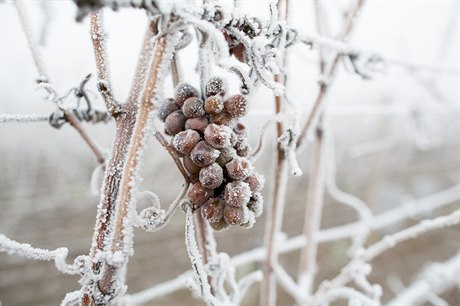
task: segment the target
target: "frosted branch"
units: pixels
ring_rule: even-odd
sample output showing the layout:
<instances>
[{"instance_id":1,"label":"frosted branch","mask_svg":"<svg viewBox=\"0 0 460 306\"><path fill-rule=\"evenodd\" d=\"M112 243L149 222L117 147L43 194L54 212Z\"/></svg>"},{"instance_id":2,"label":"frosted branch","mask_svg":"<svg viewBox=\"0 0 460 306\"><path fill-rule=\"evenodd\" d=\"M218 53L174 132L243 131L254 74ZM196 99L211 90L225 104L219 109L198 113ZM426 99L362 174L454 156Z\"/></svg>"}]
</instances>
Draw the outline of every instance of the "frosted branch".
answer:
<instances>
[{"instance_id":1,"label":"frosted branch","mask_svg":"<svg viewBox=\"0 0 460 306\"><path fill-rule=\"evenodd\" d=\"M73 275L79 273L79 268L75 265L70 265L66 263L66 259L68 254L68 249L63 247L51 251L45 249L35 248L30 245L26 243L22 243L12 240L4 235L0 233L0 252L6 252L10 255L14 254L30 259L45 261L49 261L53 260L57 269L61 272L67 274Z\"/></svg>"},{"instance_id":2,"label":"frosted branch","mask_svg":"<svg viewBox=\"0 0 460 306\"><path fill-rule=\"evenodd\" d=\"M439 263L434 263L425 268L423 272L419 276L410 286L397 294L397 296L386 304L387 306L408 305L417 305L421 304L425 301L430 299L430 293L435 295L440 294L453 287L458 287L459 285L458 275L460 274L460 253L457 254L447 260L447 261Z\"/></svg>"},{"instance_id":3,"label":"frosted branch","mask_svg":"<svg viewBox=\"0 0 460 306\"><path fill-rule=\"evenodd\" d=\"M120 112L120 105L116 102L114 98L110 79L108 57L106 49L106 44L105 40L106 36L103 25L103 10L99 10L91 14L91 38L92 40L96 63L98 79L98 88L104 100L108 112L114 116Z\"/></svg>"},{"instance_id":4,"label":"frosted branch","mask_svg":"<svg viewBox=\"0 0 460 306\"><path fill-rule=\"evenodd\" d=\"M380 241L367 248L360 256L364 261L369 261L378 256L382 253L394 247L398 244L404 241L411 239L417 238L418 236L427 232L439 229L446 227L455 225L460 223L460 210L457 210L449 215L440 217L430 220L424 220L414 226L405 229L401 231L391 235L386 236Z\"/></svg>"},{"instance_id":5,"label":"frosted branch","mask_svg":"<svg viewBox=\"0 0 460 306\"><path fill-rule=\"evenodd\" d=\"M0 114L0 123L26 123L41 122L45 122L49 120L49 115L31 114Z\"/></svg>"}]
</instances>

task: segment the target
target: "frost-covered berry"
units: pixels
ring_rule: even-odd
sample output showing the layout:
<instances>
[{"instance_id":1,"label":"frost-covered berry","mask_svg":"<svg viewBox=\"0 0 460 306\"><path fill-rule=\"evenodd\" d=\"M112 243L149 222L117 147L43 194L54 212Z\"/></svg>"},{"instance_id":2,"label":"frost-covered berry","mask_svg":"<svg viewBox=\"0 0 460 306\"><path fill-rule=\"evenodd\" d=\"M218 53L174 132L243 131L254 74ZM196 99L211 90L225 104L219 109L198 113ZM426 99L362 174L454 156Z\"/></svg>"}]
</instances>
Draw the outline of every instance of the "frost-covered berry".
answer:
<instances>
[{"instance_id":1,"label":"frost-covered berry","mask_svg":"<svg viewBox=\"0 0 460 306\"><path fill-rule=\"evenodd\" d=\"M204 102L199 98L195 97L191 97L184 101L182 108L182 111L187 118L193 118L203 116L205 115L204 104Z\"/></svg>"},{"instance_id":2,"label":"frost-covered berry","mask_svg":"<svg viewBox=\"0 0 460 306\"><path fill-rule=\"evenodd\" d=\"M213 164L220 154L220 152L211 146L205 141L200 141L194 148L190 154L190 155L191 160L198 166L203 167Z\"/></svg>"},{"instance_id":3,"label":"frost-covered berry","mask_svg":"<svg viewBox=\"0 0 460 306\"><path fill-rule=\"evenodd\" d=\"M196 165L191 159L189 155L185 155L183 158L183 164L186 170L191 174L198 174L200 171L202 167Z\"/></svg>"},{"instance_id":4,"label":"frost-covered berry","mask_svg":"<svg viewBox=\"0 0 460 306\"><path fill-rule=\"evenodd\" d=\"M188 197L191 202L194 206L195 209L199 207L205 203L213 194L213 190L211 189L206 188L201 185L201 183L197 182L192 187L189 191L188 193Z\"/></svg>"},{"instance_id":5,"label":"frost-covered berry","mask_svg":"<svg viewBox=\"0 0 460 306\"><path fill-rule=\"evenodd\" d=\"M259 193L254 193L252 197L251 197L247 206L247 207L250 211L254 213L255 217L259 217L263 212L263 196Z\"/></svg>"},{"instance_id":6,"label":"frost-covered berry","mask_svg":"<svg viewBox=\"0 0 460 306\"><path fill-rule=\"evenodd\" d=\"M205 104L205 109L206 113L211 114L216 114L221 112L224 108L224 106L223 101L221 97L217 95L213 96L211 96L206 99Z\"/></svg>"},{"instance_id":7,"label":"frost-covered berry","mask_svg":"<svg viewBox=\"0 0 460 306\"><path fill-rule=\"evenodd\" d=\"M215 148L220 148L229 147L231 143L230 141L231 139L232 130L227 126L223 125L219 125L212 123L207 126L207 127L204 132L204 137L205 139L209 144Z\"/></svg>"},{"instance_id":8,"label":"frost-covered berry","mask_svg":"<svg viewBox=\"0 0 460 306\"><path fill-rule=\"evenodd\" d=\"M262 190L265 183L265 177L255 172L250 175L244 180L249 186L253 194L261 191Z\"/></svg>"},{"instance_id":9,"label":"frost-covered berry","mask_svg":"<svg viewBox=\"0 0 460 306\"><path fill-rule=\"evenodd\" d=\"M202 185L203 186L207 188L212 189L216 188L222 184L223 180L223 169L216 163L214 163L206 167L202 168L199 174L199 180Z\"/></svg>"},{"instance_id":10,"label":"frost-covered berry","mask_svg":"<svg viewBox=\"0 0 460 306\"><path fill-rule=\"evenodd\" d=\"M223 219L224 210L225 204L222 198L218 197L219 198L210 198L204 205L201 209L202 215L203 217L209 221L209 222L214 223L218 222Z\"/></svg>"},{"instance_id":11,"label":"frost-covered berry","mask_svg":"<svg viewBox=\"0 0 460 306\"><path fill-rule=\"evenodd\" d=\"M226 205L224 209L224 218L227 223L231 225L242 224L246 223L248 220L249 215L246 207L237 207Z\"/></svg>"},{"instance_id":12,"label":"frost-covered berry","mask_svg":"<svg viewBox=\"0 0 460 306\"><path fill-rule=\"evenodd\" d=\"M247 133L247 129L245 125L239 122L238 122L234 128L235 129L233 129L236 134L239 140L240 139L246 139L248 137Z\"/></svg>"},{"instance_id":13,"label":"frost-covered berry","mask_svg":"<svg viewBox=\"0 0 460 306\"><path fill-rule=\"evenodd\" d=\"M247 210L248 215L247 220L247 222L240 224L243 227L247 229L249 229L253 227L256 221L256 218L254 212Z\"/></svg>"},{"instance_id":14,"label":"frost-covered berry","mask_svg":"<svg viewBox=\"0 0 460 306\"><path fill-rule=\"evenodd\" d=\"M208 125L209 123L208 119L206 116L202 116L200 117L187 119L185 126L186 129L192 129L197 131L201 133L204 133L204 131Z\"/></svg>"},{"instance_id":15,"label":"frost-covered berry","mask_svg":"<svg viewBox=\"0 0 460 306\"><path fill-rule=\"evenodd\" d=\"M211 222L209 223L212 228L216 231L221 231L228 227L229 227L229 225L222 216L222 219L219 221L215 222Z\"/></svg>"},{"instance_id":16,"label":"frost-covered berry","mask_svg":"<svg viewBox=\"0 0 460 306\"><path fill-rule=\"evenodd\" d=\"M246 141L238 143L235 146L236 152L237 150L237 155L241 157L246 157L249 155L250 151L250 147L248 142Z\"/></svg>"},{"instance_id":17,"label":"frost-covered berry","mask_svg":"<svg viewBox=\"0 0 460 306\"><path fill-rule=\"evenodd\" d=\"M189 154L195 146L200 140L201 138L198 132L197 132L193 130L186 130L180 132L174 136L172 143L174 148L179 152L183 154Z\"/></svg>"},{"instance_id":18,"label":"frost-covered berry","mask_svg":"<svg viewBox=\"0 0 460 306\"><path fill-rule=\"evenodd\" d=\"M206 96L208 97L217 95L224 96L225 94L224 81L219 77L212 77L208 82L206 86Z\"/></svg>"},{"instance_id":19,"label":"frost-covered berry","mask_svg":"<svg viewBox=\"0 0 460 306\"><path fill-rule=\"evenodd\" d=\"M198 97L200 96L198 90L189 84L188 83L184 83L179 85L175 88L174 96L177 104L181 107L182 107L185 101L186 100L191 97Z\"/></svg>"},{"instance_id":20,"label":"frost-covered berry","mask_svg":"<svg viewBox=\"0 0 460 306\"><path fill-rule=\"evenodd\" d=\"M235 157L231 162L227 163L225 167L226 167L228 175L233 179L236 180L244 180L250 175L251 175L254 169L251 162L246 158L242 157Z\"/></svg>"},{"instance_id":21,"label":"frost-covered berry","mask_svg":"<svg viewBox=\"0 0 460 306\"><path fill-rule=\"evenodd\" d=\"M182 112L182 111L177 110L179 111L175 111L168 115L166 119L165 120L165 133L172 136L184 130L186 118Z\"/></svg>"},{"instance_id":22,"label":"frost-covered berry","mask_svg":"<svg viewBox=\"0 0 460 306\"><path fill-rule=\"evenodd\" d=\"M246 205L249 201L251 196L251 191L248 184L244 182L239 181L235 181L227 184L225 188L224 199L226 204L235 207L242 207Z\"/></svg>"},{"instance_id":23,"label":"frost-covered berry","mask_svg":"<svg viewBox=\"0 0 460 306\"><path fill-rule=\"evenodd\" d=\"M247 111L247 103L246 99L243 95L239 94L232 96L225 100L224 104L224 108L226 112L230 114L233 117L241 117L245 115Z\"/></svg>"},{"instance_id":24,"label":"frost-covered berry","mask_svg":"<svg viewBox=\"0 0 460 306\"><path fill-rule=\"evenodd\" d=\"M224 166L231 161L237 156L237 153L235 149L231 147L229 147L225 148L219 149L220 153L219 157L216 160L216 161L220 166Z\"/></svg>"},{"instance_id":25,"label":"frost-covered berry","mask_svg":"<svg viewBox=\"0 0 460 306\"><path fill-rule=\"evenodd\" d=\"M170 98L165 101L164 102L161 107L158 114L159 119L164 122L167 116L173 112L177 110L179 110L179 106L176 104L174 99Z\"/></svg>"},{"instance_id":26,"label":"frost-covered berry","mask_svg":"<svg viewBox=\"0 0 460 306\"><path fill-rule=\"evenodd\" d=\"M214 123L220 125L226 125L233 128L235 125L236 127L237 120L231 116L231 115L224 111L221 112L217 114L211 115L210 119L211 123Z\"/></svg>"}]
</instances>

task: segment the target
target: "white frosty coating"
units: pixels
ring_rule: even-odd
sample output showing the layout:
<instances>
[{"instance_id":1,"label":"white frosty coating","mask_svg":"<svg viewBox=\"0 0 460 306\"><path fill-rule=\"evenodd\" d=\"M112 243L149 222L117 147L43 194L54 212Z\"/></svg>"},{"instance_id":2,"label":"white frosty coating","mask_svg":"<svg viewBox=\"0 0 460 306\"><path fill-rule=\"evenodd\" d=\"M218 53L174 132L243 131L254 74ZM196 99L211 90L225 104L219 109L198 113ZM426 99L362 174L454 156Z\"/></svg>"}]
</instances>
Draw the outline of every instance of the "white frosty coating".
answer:
<instances>
[{"instance_id":1,"label":"white frosty coating","mask_svg":"<svg viewBox=\"0 0 460 306\"><path fill-rule=\"evenodd\" d=\"M34 248L30 244L17 242L9 238L2 234L0 234L0 252L6 252L11 255L16 254L20 256L25 257L30 259L48 261L54 260L56 268L61 272L67 274L73 275L79 273L78 267L66 263L66 259L68 254L68 249L63 247L51 251L46 249Z\"/></svg>"},{"instance_id":2,"label":"white frosty coating","mask_svg":"<svg viewBox=\"0 0 460 306\"><path fill-rule=\"evenodd\" d=\"M230 127L223 125L219 125L212 123L205 128L204 134L204 138L209 144L215 148L219 149L231 146L232 130Z\"/></svg>"},{"instance_id":3,"label":"white frosty coating","mask_svg":"<svg viewBox=\"0 0 460 306\"><path fill-rule=\"evenodd\" d=\"M397 294L397 296L386 304L387 306L410 305L419 305L437 294L440 294L451 288L459 286L458 280L458 276L460 273L460 253L457 253L446 261L438 263L433 263L422 270L424 270L415 281L412 285ZM448 305L447 303L443 304L444 303L434 304L435 305Z\"/></svg>"},{"instance_id":4,"label":"white frosty coating","mask_svg":"<svg viewBox=\"0 0 460 306\"><path fill-rule=\"evenodd\" d=\"M77 291L73 291L66 294L60 305L60 306L79 305L82 295L82 291L80 290L75 290Z\"/></svg>"},{"instance_id":5,"label":"white frosty coating","mask_svg":"<svg viewBox=\"0 0 460 306\"><path fill-rule=\"evenodd\" d=\"M224 197L226 204L236 207L242 207L246 205L249 201L251 195L251 191L249 186L246 182L236 181L227 184L225 188L225 193Z\"/></svg>"},{"instance_id":6,"label":"white frosty coating","mask_svg":"<svg viewBox=\"0 0 460 306\"><path fill-rule=\"evenodd\" d=\"M193 214L190 208L187 207L186 217L185 234L185 241L187 249L188 254L195 271L195 281L200 289L200 297L205 301L207 305L220 305L219 301L212 295L210 287L208 281L208 276L205 269L203 265L203 261L196 242L196 237L193 218Z\"/></svg>"},{"instance_id":7,"label":"white frosty coating","mask_svg":"<svg viewBox=\"0 0 460 306\"><path fill-rule=\"evenodd\" d=\"M258 192L254 193L248 205L248 209L254 213L255 215L255 217L260 217L260 216L263 212L263 206L264 202L262 194Z\"/></svg>"},{"instance_id":8,"label":"white frosty coating","mask_svg":"<svg viewBox=\"0 0 460 306\"><path fill-rule=\"evenodd\" d=\"M458 192L459 185L458 184L430 196L415 201L409 205L398 205L393 209L373 218L372 225L372 230L382 229L398 223L409 218L413 218L443 207L449 204L454 203L460 199L460 195ZM185 287L185 282L193 272L189 270L181 274L177 277L126 297L131 302L127 305L137 305L167 294L177 291ZM351 237L360 232L361 221L351 223L322 230L317 233L317 241L320 243L334 241ZM263 247L259 247L252 250L241 253L231 258L231 262L235 267L239 267L255 261L261 261L265 256L265 251ZM303 235L299 235L280 242L279 253L288 253L300 248L306 243ZM416 209L419 214L413 214Z\"/></svg>"},{"instance_id":9,"label":"white frosty coating","mask_svg":"<svg viewBox=\"0 0 460 306\"><path fill-rule=\"evenodd\" d=\"M103 172L103 166L102 164L98 164L100 165L96 166L91 175L90 184L90 190L92 195L99 195L99 194L101 190L101 179Z\"/></svg>"},{"instance_id":10,"label":"white frosty coating","mask_svg":"<svg viewBox=\"0 0 460 306\"><path fill-rule=\"evenodd\" d=\"M0 123L22 123L41 122L45 122L49 120L49 115L31 114L0 114Z\"/></svg>"}]
</instances>

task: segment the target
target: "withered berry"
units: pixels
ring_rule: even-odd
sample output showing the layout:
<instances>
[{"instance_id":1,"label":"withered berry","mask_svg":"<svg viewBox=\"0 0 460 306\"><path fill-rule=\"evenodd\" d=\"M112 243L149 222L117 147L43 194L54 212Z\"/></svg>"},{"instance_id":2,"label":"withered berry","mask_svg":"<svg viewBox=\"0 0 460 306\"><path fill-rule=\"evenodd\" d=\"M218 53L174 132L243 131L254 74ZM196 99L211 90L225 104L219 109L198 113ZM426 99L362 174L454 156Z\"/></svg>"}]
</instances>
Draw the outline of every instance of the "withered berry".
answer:
<instances>
[{"instance_id":1,"label":"withered berry","mask_svg":"<svg viewBox=\"0 0 460 306\"><path fill-rule=\"evenodd\" d=\"M241 117L245 115L247 111L247 103L246 99L243 95L239 94L232 96L225 100L224 104L224 108L226 112L230 114L233 117Z\"/></svg>"},{"instance_id":2,"label":"withered berry","mask_svg":"<svg viewBox=\"0 0 460 306\"><path fill-rule=\"evenodd\" d=\"M200 137L199 133L193 130L186 130L180 132L174 136L172 143L174 148L179 152L183 154L189 154L195 146L200 140L201 137Z\"/></svg>"},{"instance_id":3,"label":"withered berry","mask_svg":"<svg viewBox=\"0 0 460 306\"><path fill-rule=\"evenodd\" d=\"M203 167L207 166L215 162L215 161L218 157L220 154L220 152L212 147L205 141L200 141L194 148L191 152L190 155L191 160L198 166Z\"/></svg>"},{"instance_id":4,"label":"withered berry","mask_svg":"<svg viewBox=\"0 0 460 306\"><path fill-rule=\"evenodd\" d=\"M216 231L221 231L228 227L229 227L229 225L222 216L222 219L219 221L215 222L211 222L209 223L212 228Z\"/></svg>"},{"instance_id":5,"label":"withered berry","mask_svg":"<svg viewBox=\"0 0 460 306\"><path fill-rule=\"evenodd\" d=\"M225 94L224 81L219 77L212 77L208 82L206 86L206 96L208 97L217 95L224 96Z\"/></svg>"},{"instance_id":6,"label":"withered berry","mask_svg":"<svg viewBox=\"0 0 460 306\"><path fill-rule=\"evenodd\" d=\"M205 130L204 135L205 140L212 146L215 148L222 148L230 146L231 135L232 131L228 126L211 123L212 124L209 124Z\"/></svg>"},{"instance_id":7,"label":"withered berry","mask_svg":"<svg viewBox=\"0 0 460 306\"><path fill-rule=\"evenodd\" d=\"M261 191L262 190L265 183L265 178L261 175L255 172L250 175L244 180L249 186L253 194Z\"/></svg>"},{"instance_id":8,"label":"withered berry","mask_svg":"<svg viewBox=\"0 0 460 306\"><path fill-rule=\"evenodd\" d=\"M231 225L242 224L246 223L248 220L248 212L246 207L237 207L226 205L224 209L224 218L227 223Z\"/></svg>"},{"instance_id":9,"label":"withered berry","mask_svg":"<svg viewBox=\"0 0 460 306\"><path fill-rule=\"evenodd\" d=\"M204 131L208 125L208 120L206 116L202 116L200 117L187 119L185 126L186 129L192 129L197 131L201 133L204 133Z\"/></svg>"},{"instance_id":10,"label":"withered berry","mask_svg":"<svg viewBox=\"0 0 460 306\"><path fill-rule=\"evenodd\" d=\"M201 185L201 183L197 182L192 187L189 191L188 193L188 197L191 202L194 206L194 209L198 208L206 202L213 194L213 190L211 189L206 188Z\"/></svg>"},{"instance_id":11,"label":"withered berry","mask_svg":"<svg viewBox=\"0 0 460 306\"><path fill-rule=\"evenodd\" d=\"M177 110L179 111L175 111L170 114L169 114L165 120L165 133L172 136L184 130L186 118L182 112L182 111Z\"/></svg>"},{"instance_id":12,"label":"withered berry","mask_svg":"<svg viewBox=\"0 0 460 306\"><path fill-rule=\"evenodd\" d=\"M224 111L221 112L217 114L211 115L210 119L211 123L214 123L220 125L226 125L233 128L236 125L237 121L236 119L231 116L231 115Z\"/></svg>"},{"instance_id":13,"label":"withered berry","mask_svg":"<svg viewBox=\"0 0 460 306\"><path fill-rule=\"evenodd\" d=\"M241 207L246 205L250 201L251 192L248 184L244 182L239 181L235 181L227 184L224 193L224 199L226 204L232 206L237 207Z\"/></svg>"},{"instance_id":14,"label":"withered berry","mask_svg":"<svg viewBox=\"0 0 460 306\"><path fill-rule=\"evenodd\" d=\"M202 168L199 174L199 179L202 185L207 188L212 189L219 187L223 181L223 169L216 163L214 163L206 167Z\"/></svg>"},{"instance_id":15,"label":"withered berry","mask_svg":"<svg viewBox=\"0 0 460 306\"><path fill-rule=\"evenodd\" d=\"M175 90L174 94L177 105L181 106L182 107L185 101L186 100L191 97L199 97L199 93L196 88L187 83L182 83L175 88Z\"/></svg>"},{"instance_id":16,"label":"withered berry","mask_svg":"<svg viewBox=\"0 0 460 306\"><path fill-rule=\"evenodd\" d=\"M204 103L200 98L194 97L193 97L186 99L182 107L182 111L187 118L193 118L203 116L205 115L204 104Z\"/></svg>"},{"instance_id":17,"label":"withered berry","mask_svg":"<svg viewBox=\"0 0 460 306\"><path fill-rule=\"evenodd\" d=\"M210 198L204 205L201 209L202 215L203 217L209 221L209 222L214 223L218 222L223 219L224 210L225 204L222 198L218 197L219 198Z\"/></svg>"},{"instance_id":18,"label":"withered berry","mask_svg":"<svg viewBox=\"0 0 460 306\"><path fill-rule=\"evenodd\" d=\"M226 164L226 166L227 172L230 177L235 180L245 180L253 171L254 170L252 164L247 158L241 157L235 157L232 161Z\"/></svg>"},{"instance_id":19,"label":"withered berry","mask_svg":"<svg viewBox=\"0 0 460 306\"><path fill-rule=\"evenodd\" d=\"M237 156L237 153L235 149L231 147L229 147L225 148L219 149L220 153L219 157L216 160L216 161L220 166L224 166L234 158Z\"/></svg>"},{"instance_id":20,"label":"withered berry","mask_svg":"<svg viewBox=\"0 0 460 306\"><path fill-rule=\"evenodd\" d=\"M223 101L221 97L217 95L213 96L211 96L206 99L205 104L205 109L206 113L211 114L216 114L221 112L224 108L224 106Z\"/></svg>"},{"instance_id":21,"label":"withered berry","mask_svg":"<svg viewBox=\"0 0 460 306\"><path fill-rule=\"evenodd\" d=\"M174 99L170 98L165 100L160 109L158 115L159 119L164 122L167 116L173 112L177 110L179 110L179 106L176 104Z\"/></svg>"},{"instance_id":22,"label":"withered berry","mask_svg":"<svg viewBox=\"0 0 460 306\"><path fill-rule=\"evenodd\" d=\"M183 158L183 164L186 170L191 174L197 174L200 172L201 168L201 167L196 165L191 159L189 155L185 155Z\"/></svg>"}]
</instances>

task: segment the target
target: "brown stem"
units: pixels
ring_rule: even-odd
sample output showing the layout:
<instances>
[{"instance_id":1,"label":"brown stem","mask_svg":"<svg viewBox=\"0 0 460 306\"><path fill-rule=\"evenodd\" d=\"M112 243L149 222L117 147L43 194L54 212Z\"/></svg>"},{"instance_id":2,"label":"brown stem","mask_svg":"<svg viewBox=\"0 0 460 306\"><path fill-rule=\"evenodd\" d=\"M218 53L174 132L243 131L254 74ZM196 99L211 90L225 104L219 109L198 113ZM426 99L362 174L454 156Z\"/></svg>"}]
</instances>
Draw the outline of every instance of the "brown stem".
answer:
<instances>
[{"instance_id":1,"label":"brown stem","mask_svg":"<svg viewBox=\"0 0 460 306\"><path fill-rule=\"evenodd\" d=\"M98 88L104 100L108 112L115 117L120 113L121 107L115 100L113 94L109 72L108 55L107 55L105 38L106 36L103 25L103 10L99 9L91 14L91 28L90 32L95 56L98 80Z\"/></svg>"},{"instance_id":2,"label":"brown stem","mask_svg":"<svg viewBox=\"0 0 460 306\"><path fill-rule=\"evenodd\" d=\"M190 182L190 177L184 167L181 161L180 162L180 158L174 149L168 143L163 136L159 131L155 131L154 134L155 137L161 145L165 148L172 158L174 162L186 181L186 182Z\"/></svg>"},{"instance_id":3,"label":"brown stem","mask_svg":"<svg viewBox=\"0 0 460 306\"><path fill-rule=\"evenodd\" d=\"M70 111L66 110L64 110L64 115L66 119L75 130L79 133L82 138L87 144L91 150L94 154L98 162L103 165L105 161L104 155L101 150L99 146L91 136L83 127L80 122Z\"/></svg>"},{"instance_id":4,"label":"brown stem","mask_svg":"<svg viewBox=\"0 0 460 306\"><path fill-rule=\"evenodd\" d=\"M173 82L173 87L176 88L180 83L180 77L179 73L178 64L177 52L175 52L171 61L171 70Z\"/></svg>"},{"instance_id":5,"label":"brown stem","mask_svg":"<svg viewBox=\"0 0 460 306\"><path fill-rule=\"evenodd\" d=\"M150 74L142 98L131 139L122 173L118 199L114 217L113 230L113 237L110 248L112 253L121 252L124 254L124 262L127 263L129 250L132 246L132 238L129 233L132 231L132 225L125 220L129 217L130 211L133 206L132 202L135 201L136 184L140 174L141 162L141 157L145 150L148 134L148 126L154 105L153 100L157 92L158 85L157 84L159 73L165 54L167 39L167 35L160 38L155 46L154 55L150 70ZM116 278L120 270L120 265L110 265L108 264L102 275L99 285L99 289L106 294L113 291Z\"/></svg>"},{"instance_id":6,"label":"brown stem","mask_svg":"<svg viewBox=\"0 0 460 306\"><path fill-rule=\"evenodd\" d=\"M341 56L339 53L336 53L333 58L328 70L325 76L328 81L320 83L320 89L312 108L302 128L301 133L298 139L297 144L297 148L300 148L304 139L305 139L309 132L315 119L322 108L321 106L324 102L324 98L331 81L336 71L337 66ZM364 0L357 0L356 4L349 14L344 26L344 27L340 36L340 40L346 40L351 33L357 16L363 6Z\"/></svg>"}]
</instances>

